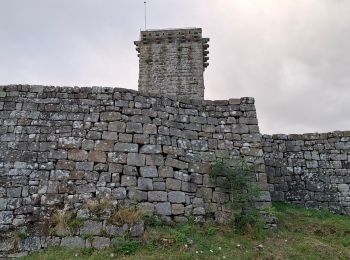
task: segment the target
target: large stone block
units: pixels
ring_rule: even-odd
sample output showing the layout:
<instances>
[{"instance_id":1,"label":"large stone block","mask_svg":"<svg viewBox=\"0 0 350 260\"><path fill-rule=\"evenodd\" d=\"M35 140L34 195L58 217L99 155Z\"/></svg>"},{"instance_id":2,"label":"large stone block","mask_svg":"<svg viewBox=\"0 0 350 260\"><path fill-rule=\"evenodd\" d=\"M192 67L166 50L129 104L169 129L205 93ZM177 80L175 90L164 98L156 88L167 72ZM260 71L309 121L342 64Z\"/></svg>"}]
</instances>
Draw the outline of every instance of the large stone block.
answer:
<instances>
[{"instance_id":1,"label":"large stone block","mask_svg":"<svg viewBox=\"0 0 350 260\"><path fill-rule=\"evenodd\" d=\"M167 166L168 166L178 169L187 169L188 167L188 163L178 160L170 158L167 158L165 164Z\"/></svg>"},{"instance_id":2,"label":"large stone block","mask_svg":"<svg viewBox=\"0 0 350 260\"><path fill-rule=\"evenodd\" d=\"M183 204L172 204L171 207L172 215L180 215L184 214L185 210L185 208Z\"/></svg>"},{"instance_id":3,"label":"large stone block","mask_svg":"<svg viewBox=\"0 0 350 260\"><path fill-rule=\"evenodd\" d=\"M171 209L171 205L170 202L164 202L160 203L157 203L155 206L155 213L161 215L170 216L172 213Z\"/></svg>"},{"instance_id":4,"label":"large stone block","mask_svg":"<svg viewBox=\"0 0 350 260\"><path fill-rule=\"evenodd\" d=\"M127 195L126 189L123 187L117 187L119 188L112 189L111 195L113 199L122 200L126 198L126 193Z\"/></svg>"},{"instance_id":5,"label":"large stone block","mask_svg":"<svg viewBox=\"0 0 350 260\"><path fill-rule=\"evenodd\" d=\"M92 171L93 169L93 167L94 163L92 162L77 162L76 164L76 168L77 170L88 171Z\"/></svg>"},{"instance_id":6,"label":"large stone block","mask_svg":"<svg viewBox=\"0 0 350 260\"><path fill-rule=\"evenodd\" d=\"M151 178L158 177L158 172L156 166L145 166L140 168L140 172L141 176L147 178Z\"/></svg>"},{"instance_id":7,"label":"large stone block","mask_svg":"<svg viewBox=\"0 0 350 260\"><path fill-rule=\"evenodd\" d=\"M145 158L146 158L144 154L130 153L129 153L127 157L127 164L133 166L144 166L145 164Z\"/></svg>"},{"instance_id":8,"label":"large stone block","mask_svg":"<svg viewBox=\"0 0 350 260\"><path fill-rule=\"evenodd\" d=\"M167 201L168 198L167 193L168 192L162 191L149 191L148 194L148 201L153 202Z\"/></svg>"},{"instance_id":9,"label":"large stone block","mask_svg":"<svg viewBox=\"0 0 350 260\"><path fill-rule=\"evenodd\" d=\"M142 125L141 123L129 122L128 124L127 122L126 131L128 133L141 133L143 132Z\"/></svg>"},{"instance_id":10,"label":"large stone block","mask_svg":"<svg viewBox=\"0 0 350 260\"><path fill-rule=\"evenodd\" d=\"M172 203L185 203L185 194L184 192L176 191L172 191L168 193L168 200Z\"/></svg>"},{"instance_id":11,"label":"large stone block","mask_svg":"<svg viewBox=\"0 0 350 260\"><path fill-rule=\"evenodd\" d=\"M64 247L71 249L76 249L85 248L85 240L83 238L76 236L74 237L63 237L61 241L61 246Z\"/></svg>"},{"instance_id":12,"label":"large stone block","mask_svg":"<svg viewBox=\"0 0 350 260\"><path fill-rule=\"evenodd\" d=\"M143 145L140 150L140 153L151 154L153 154L162 153L162 149L161 145Z\"/></svg>"},{"instance_id":13,"label":"large stone block","mask_svg":"<svg viewBox=\"0 0 350 260\"><path fill-rule=\"evenodd\" d=\"M166 187L168 190L172 190L177 191L181 190L182 181L180 180L175 179L171 178L167 178L166 181Z\"/></svg>"},{"instance_id":14,"label":"large stone block","mask_svg":"<svg viewBox=\"0 0 350 260\"><path fill-rule=\"evenodd\" d=\"M58 139L58 148L71 149L79 149L81 146L82 140L81 138L71 137L63 137Z\"/></svg>"},{"instance_id":15,"label":"large stone block","mask_svg":"<svg viewBox=\"0 0 350 260\"><path fill-rule=\"evenodd\" d=\"M126 143L116 143L114 149L114 150L118 152L122 152L137 153L138 151L138 144Z\"/></svg>"},{"instance_id":16,"label":"large stone block","mask_svg":"<svg viewBox=\"0 0 350 260\"><path fill-rule=\"evenodd\" d=\"M85 221L83 225L80 229L80 234L83 235L98 235L101 233L102 229L102 222L100 221L96 221L89 220Z\"/></svg>"},{"instance_id":17,"label":"large stone block","mask_svg":"<svg viewBox=\"0 0 350 260\"><path fill-rule=\"evenodd\" d=\"M160 168L159 166L158 174L159 172L159 177L168 178L172 178L174 176L174 172L172 167L166 166L161 166Z\"/></svg>"},{"instance_id":18,"label":"large stone block","mask_svg":"<svg viewBox=\"0 0 350 260\"><path fill-rule=\"evenodd\" d=\"M93 148L97 151L113 151L114 146L114 142L110 140L96 140L95 144L95 148Z\"/></svg>"},{"instance_id":19,"label":"large stone block","mask_svg":"<svg viewBox=\"0 0 350 260\"><path fill-rule=\"evenodd\" d=\"M121 185L124 186L128 186L126 187L132 186L136 186L137 184L137 178L134 176L123 175L122 177L121 175Z\"/></svg>"},{"instance_id":20,"label":"large stone block","mask_svg":"<svg viewBox=\"0 0 350 260\"><path fill-rule=\"evenodd\" d=\"M108 248L110 245L110 239L105 237L101 237L97 236L98 237L94 237L92 241L92 246L93 248L101 250L102 249Z\"/></svg>"},{"instance_id":21,"label":"large stone block","mask_svg":"<svg viewBox=\"0 0 350 260\"><path fill-rule=\"evenodd\" d=\"M68 151L68 158L69 160L78 161L83 161L87 159L88 157L88 152L83 150L82 150L73 149Z\"/></svg>"},{"instance_id":22,"label":"large stone block","mask_svg":"<svg viewBox=\"0 0 350 260\"><path fill-rule=\"evenodd\" d=\"M100 120L103 121L107 121L107 122L120 120L121 118L121 113L117 112L113 112L114 111L110 112L104 112L100 113Z\"/></svg>"},{"instance_id":23,"label":"large stone block","mask_svg":"<svg viewBox=\"0 0 350 260\"><path fill-rule=\"evenodd\" d=\"M139 178L138 179L138 188L141 190L147 190L145 191L153 190L153 184L152 179L147 178L143 178L141 177Z\"/></svg>"},{"instance_id":24,"label":"large stone block","mask_svg":"<svg viewBox=\"0 0 350 260\"><path fill-rule=\"evenodd\" d=\"M108 125L108 129L109 131L122 132L122 133L125 132L126 128L126 123L118 121L114 122L110 122Z\"/></svg>"}]
</instances>

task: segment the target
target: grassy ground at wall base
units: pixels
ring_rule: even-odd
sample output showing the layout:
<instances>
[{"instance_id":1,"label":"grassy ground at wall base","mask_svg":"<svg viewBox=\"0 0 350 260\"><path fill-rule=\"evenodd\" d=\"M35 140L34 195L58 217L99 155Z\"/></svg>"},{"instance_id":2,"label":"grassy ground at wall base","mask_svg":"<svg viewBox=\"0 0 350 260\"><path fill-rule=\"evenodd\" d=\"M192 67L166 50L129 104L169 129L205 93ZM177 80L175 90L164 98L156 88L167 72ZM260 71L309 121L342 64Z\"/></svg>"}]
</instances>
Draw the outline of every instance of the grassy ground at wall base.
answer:
<instances>
[{"instance_id":1,"label":"grassy ground at wall base","mask_svg":"<svg viewBox=\"0 0 350 260\"><path fill-rule=\"evenodd\" d=\"M255 234L254 231L238 234L228 227L224 226L185 224L172 227L161 225L148 228L143 240L140 244L134 241L124 241L122 246L103 250L84 249L80 250L69 250L61 248L53 248L30 255L23 259L110 259L114 258L121 259L350 259L350 217L336 215L324 210L311 210L285 204L275 204L273 209L278 219L278 230Z\"/></svg>"}]
</instances>

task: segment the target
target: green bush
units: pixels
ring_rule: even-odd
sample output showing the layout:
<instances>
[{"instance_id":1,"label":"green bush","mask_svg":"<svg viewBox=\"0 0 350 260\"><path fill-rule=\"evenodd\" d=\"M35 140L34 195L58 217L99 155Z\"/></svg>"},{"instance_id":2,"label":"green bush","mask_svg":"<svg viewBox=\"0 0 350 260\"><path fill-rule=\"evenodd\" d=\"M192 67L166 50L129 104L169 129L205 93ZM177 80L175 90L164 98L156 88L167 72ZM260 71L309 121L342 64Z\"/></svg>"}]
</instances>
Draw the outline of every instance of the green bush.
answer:
<instances>
[{"instance_id":1,"label":"green bush","mask_svg":"<svg viewBox=\"0 0 350 260\"><path fill-rule=\"evenodd\" d=\"M258 210L255 209L254 204L254 200L260 193L260 189L255 179L254 171L254 167L248 163L242 158L232 166L230 166L227 160L223 159L216 161L212 166L210 173L211 180L217 185L227 190L229 193L230 198L226 206L232 210L232 220L237 231L247 231L247 229L260 229L261 223L261 218Z\"/></svg>"}]
</instances>

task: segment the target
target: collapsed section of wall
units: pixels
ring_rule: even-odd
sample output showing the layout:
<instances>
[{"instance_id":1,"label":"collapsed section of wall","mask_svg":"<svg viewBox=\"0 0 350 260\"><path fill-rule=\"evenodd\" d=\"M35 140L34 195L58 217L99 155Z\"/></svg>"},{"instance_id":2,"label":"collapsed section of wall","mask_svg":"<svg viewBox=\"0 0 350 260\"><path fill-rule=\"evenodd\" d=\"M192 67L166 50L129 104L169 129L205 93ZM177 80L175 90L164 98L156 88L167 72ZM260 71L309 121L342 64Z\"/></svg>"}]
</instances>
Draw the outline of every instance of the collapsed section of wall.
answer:
<instances>
[{"instance_id":1,"label":"collapsed section of wall","mask_svg":"<svg viewBox=\"0 0 350 260\"><path fill-rule=\"evenodd\" d=\"M350 131L344 131L319 134L287 135L263 135L263 147L266 166L266 170L272 198L273 201L287 201L292 203L304 205L308 207L323 208L327 208L337 213L350 215L350 193L349 189L350 181Z\"/></svg>"},{"instance_id":2,"label":"collapsed section of wall","mask_svg":"<svg viewBox=\"0 0 350 260\"><path fill-rule=\"evenodd\" d=\"M19 230L29 235L18 248L27 251L44 247L50 244L67 245L73 241L85 245L85 240L78 236L88 233L98 237L109 232L108 223L105 219L101 224L88 222L73 232L68 240L58 237L50 238L48 226L53 213L56 209L73 210L87 222L91 216L84 211L86 203L107 197L115 204L136 204L138 208L178 221L185 221L191 215L200 221L206 214L212 214L218 222L228 216L224 205L229 197L228 192L212 184L208 175L210 164L219 158L230 158L234 160L244 157L247 162L255 165L256 179L264 191L256 203L259 208L270 206L270 196L267 186L261 141L253 98L232 99L227 101L202 101L198 100L182 101L154 95L150 96L126 89L92 87L91 88L12 85L0 87L0 230L3 237L0 242L2 250L12 251L16 245L13 234ZM108 245L108 237L103 240Z\"/></svg>"}]
</instances>

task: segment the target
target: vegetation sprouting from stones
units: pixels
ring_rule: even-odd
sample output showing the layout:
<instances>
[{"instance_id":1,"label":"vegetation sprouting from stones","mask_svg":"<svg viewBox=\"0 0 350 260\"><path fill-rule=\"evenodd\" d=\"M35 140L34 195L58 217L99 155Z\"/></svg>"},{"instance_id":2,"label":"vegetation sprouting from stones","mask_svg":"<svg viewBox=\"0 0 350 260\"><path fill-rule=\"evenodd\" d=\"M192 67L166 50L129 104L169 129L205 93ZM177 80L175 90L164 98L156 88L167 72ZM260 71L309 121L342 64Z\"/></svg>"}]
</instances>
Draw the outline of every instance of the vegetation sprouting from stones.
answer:
<instances>
[{"instance_id":1,"label":"vegetation sprouting from stones","mask_svg":"<svg viewBox=\"0 0 350 260\"><path fill-rule=\"evenodd\" d=\"M232 164L231 166L228 159L219 159L212 165L210 173L211 180L217 185L229 192L229 199L225 206L232 212L232 221L237 232L242 232L253 231L258 236L262 227L262 221L258 210L254 206L254 198L258 197L260 193L260 189L255 180L254 167L247 163L243 158Z\"/></svg>"}]
</instances>

